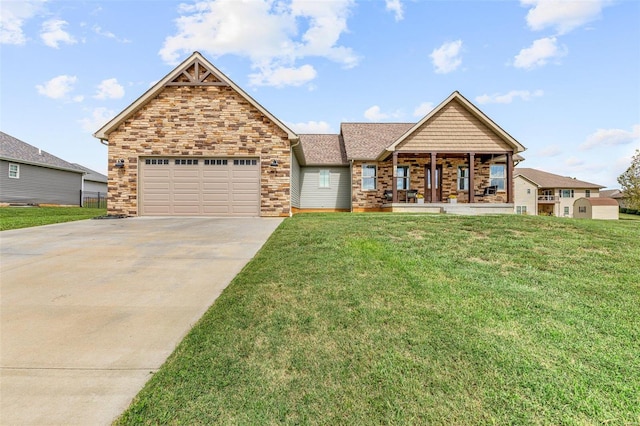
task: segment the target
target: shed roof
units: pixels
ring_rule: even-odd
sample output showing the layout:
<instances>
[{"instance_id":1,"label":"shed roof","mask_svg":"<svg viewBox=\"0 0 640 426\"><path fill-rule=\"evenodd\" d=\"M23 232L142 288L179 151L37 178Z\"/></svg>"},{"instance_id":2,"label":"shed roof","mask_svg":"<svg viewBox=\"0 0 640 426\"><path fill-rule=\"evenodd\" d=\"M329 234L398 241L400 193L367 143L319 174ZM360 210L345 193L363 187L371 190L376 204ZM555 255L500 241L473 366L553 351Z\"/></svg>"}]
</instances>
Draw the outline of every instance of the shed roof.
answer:
<instances>
[{"instance_id":1,"label":"shed roof","mask_svg":"<svg viewBox=\"0 0 640 426\"><path fill-rule=\"evenodd\" d=\"M614 206L618 207L618 203L615 199L606 197L592 197L588 198L582 198L579 200L586 200L592 206Z\"/></svg>"},{"instance_id":2,"label":"shed roof","mask_svg":"<svg viewBox=\"0 0 640 426\"><path fill-rule=\"evenodd\" d=\"M300 144L293 148L301 165L347 165L348 162L344 146L341 140L341 135L335 134L299 134Z\"/></svg>"},{"instance_id":3,"label":"shed roof","mask_svg":"<svg viewBox=\"0 0 640 426\"><path fill-rule=\"evenodd\" d=\"M64 160L3 132L0 131L0 158L18 163L22 163L63 170L79 173L84 173L84 171L71 163Z\"/></svg>"},{"instance_id":4,"label":"shed roof","mask_svg":"<svg viewBox=\"0 0 640 426\"><path fill-rule=\"evenodd\" d=\"M603 188L603 186L569 177L559 175L532 168L516 168L514 172L514 177L522 176L536 185L540 188L555 188L578 189L598 189Z\"/></svg>"},{"instance_id":5,"label":"shed roof","mask_svg":"<svg viewBox=\"0 0 640 426\"><path fill-rule=\"evenodd\" d=\"M606 197L610 198L619 199L624 198L624 193L619 189L613 189L609 190L601 190L600 193L600 197Z\"/></svg>"},{"instance_id":6,"label":"shed roof","mask_svg":"<svg viewBox=\"0 0 640 426\"><path fill-rule=\"evenodd\" d=\"M341 123L341 131L344 141L345 149L347 158L351 160L375 160L391 145L402 135L415 125L415 123Z\"/></svg>"}]
</instances>

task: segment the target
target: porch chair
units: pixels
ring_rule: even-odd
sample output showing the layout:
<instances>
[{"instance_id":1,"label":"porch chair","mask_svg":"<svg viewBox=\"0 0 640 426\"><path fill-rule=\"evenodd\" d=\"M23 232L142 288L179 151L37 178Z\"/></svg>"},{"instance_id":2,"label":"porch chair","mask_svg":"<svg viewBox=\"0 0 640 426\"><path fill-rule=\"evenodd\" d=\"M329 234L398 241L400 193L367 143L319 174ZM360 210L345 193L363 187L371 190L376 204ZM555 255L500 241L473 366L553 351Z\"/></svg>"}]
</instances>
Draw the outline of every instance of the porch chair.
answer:
<instances>
[{"instance_id":1,"label":"porch chair","mask_svg":"<svg viewBox=\"0 0 640 426\"><path fill-rule=\"evenodd\" d=\"M484 188L483 193L477 194L475 194L475 196L482 197L492 195L496 195L497 191L497 186L493 185L495 186L489 186Z\"/></svg>"},{"instance_id":2,"label":"porch chair","mask_svg":"<svg viewBox=\"0 0 640 426\"><path fill-rule=\"evenodd\" d=\"M392 202L393 200L393 191L391 190L385 190L383 194L383 200L388 202Z\"/></svg>"}]
</instances>

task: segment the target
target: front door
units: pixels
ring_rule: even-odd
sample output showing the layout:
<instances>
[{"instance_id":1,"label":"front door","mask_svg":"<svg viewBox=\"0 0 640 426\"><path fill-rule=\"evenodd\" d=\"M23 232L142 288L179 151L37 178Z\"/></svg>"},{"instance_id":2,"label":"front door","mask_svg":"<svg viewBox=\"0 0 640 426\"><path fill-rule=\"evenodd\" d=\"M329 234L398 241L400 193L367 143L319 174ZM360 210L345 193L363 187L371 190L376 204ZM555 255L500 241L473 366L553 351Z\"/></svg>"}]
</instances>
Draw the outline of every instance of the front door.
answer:
<instances>
[{"instance_id":1,"label":"front door","mask_svg":"<svg viewBox=\"0 0 640 426\"><path fill-rule=\"evenodd\" d=\"M425 197L426 202L440 202L442 199L442 165L436 165L435 172L435 179L436 199L431 201L431 169L428 163L425 167L425 186L426 190Z\"/></svg>"}]
</instances>

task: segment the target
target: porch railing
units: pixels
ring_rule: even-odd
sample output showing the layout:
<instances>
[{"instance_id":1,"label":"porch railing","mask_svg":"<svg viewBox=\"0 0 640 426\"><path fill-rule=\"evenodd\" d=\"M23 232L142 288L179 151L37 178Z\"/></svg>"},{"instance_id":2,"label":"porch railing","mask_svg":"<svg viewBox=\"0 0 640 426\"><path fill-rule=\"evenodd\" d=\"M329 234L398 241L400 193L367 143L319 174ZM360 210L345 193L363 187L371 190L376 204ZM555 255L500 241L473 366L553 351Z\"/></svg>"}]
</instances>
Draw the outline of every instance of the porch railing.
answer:
<instances>
[{"instance_id":1,"label":"porch railing","mask_svg":"<svg viewBox=\"0 0 640 426\"><path fill-rule=\"evenodd\" d=\"M539 195L538 198L539 201L557 201L558 199L559 198L553 195Z\"/></svg>"}]
</instances>

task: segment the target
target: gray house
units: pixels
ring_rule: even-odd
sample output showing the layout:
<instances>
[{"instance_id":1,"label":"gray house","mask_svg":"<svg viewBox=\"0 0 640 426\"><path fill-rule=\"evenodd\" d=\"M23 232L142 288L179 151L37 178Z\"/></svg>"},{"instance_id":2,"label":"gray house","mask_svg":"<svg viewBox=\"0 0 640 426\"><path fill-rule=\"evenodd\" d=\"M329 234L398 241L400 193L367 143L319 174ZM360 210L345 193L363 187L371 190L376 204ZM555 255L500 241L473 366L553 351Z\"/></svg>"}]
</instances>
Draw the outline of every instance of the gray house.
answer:
<instances>
[{"instance_id":1,"label":"gray house","mask_svg":"<svg viewBox=\"0 0 640 426\"><path fill-rule=\"evenodd\" d=\"M80 205L81 191L85 172L72 164L9 135L0 131L0 203L7 204L44 204L67 205Z\"/></svg>"},{"instance_id":2,"label":"gray house","mask_svg":"<svg viewBox=\"0 0 640 426\"><path fill-rule=\"evenodd\" d=\"M77 163L72 164L86 173L83 177L83 192L87 193L99 193L104 195L107 193L107 189L108 178L107 176L88 168Z\"/></svg>"}]
</instances>

